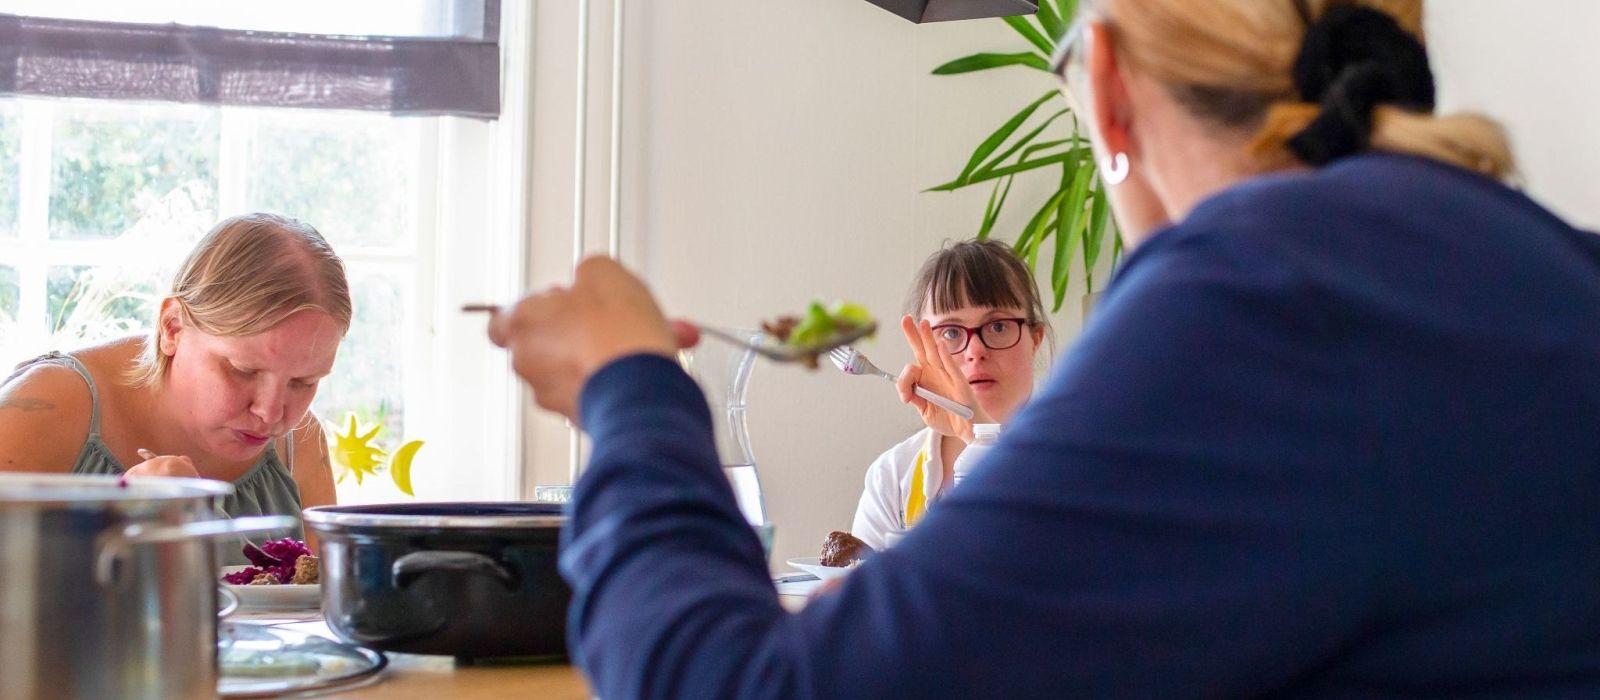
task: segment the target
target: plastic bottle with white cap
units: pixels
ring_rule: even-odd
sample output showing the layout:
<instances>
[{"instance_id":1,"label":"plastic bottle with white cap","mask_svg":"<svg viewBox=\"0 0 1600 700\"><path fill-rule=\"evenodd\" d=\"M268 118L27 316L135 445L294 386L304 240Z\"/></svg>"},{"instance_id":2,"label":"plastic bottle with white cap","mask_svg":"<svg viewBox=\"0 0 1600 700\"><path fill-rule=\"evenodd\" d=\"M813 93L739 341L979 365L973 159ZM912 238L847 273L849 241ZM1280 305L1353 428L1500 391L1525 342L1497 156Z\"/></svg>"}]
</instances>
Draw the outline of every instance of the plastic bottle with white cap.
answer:
<instances>
[{"instance_id":1,"label":"plastic bottle with white cap","mask_svg":"<svg viewBox=\"0 0 1600 700\"><path fill-rule=\"evenodd\" d=\"M1001 433L1001 423L974 423L972 427L973 431L973 439L957 457L953 465L953 472L951 488L957 488L971 470L998 441Z\"/></svg>"}]
</instances>

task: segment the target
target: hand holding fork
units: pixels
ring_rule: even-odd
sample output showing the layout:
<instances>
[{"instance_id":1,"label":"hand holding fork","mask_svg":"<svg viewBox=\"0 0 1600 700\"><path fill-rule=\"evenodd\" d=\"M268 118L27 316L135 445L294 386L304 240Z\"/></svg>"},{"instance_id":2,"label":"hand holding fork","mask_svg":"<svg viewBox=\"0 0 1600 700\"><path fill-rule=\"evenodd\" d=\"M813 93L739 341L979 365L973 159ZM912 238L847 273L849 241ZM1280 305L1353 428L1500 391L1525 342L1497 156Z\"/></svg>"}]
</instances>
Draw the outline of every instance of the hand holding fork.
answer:
<instances>
[{"instance_id":1,"label":"hand holding fork","mask_svg":"<svg viewBox=\"0 0 1600 700\"><path fill-rule=\"evenodd\" d=\"M828 352L829 357L845 374L858 375L875 375L896 383L899 377L877 367L858 351L846 345L835 348ZM974 412L972 408L924 388L920 385L915 387L914 392L924 399L968 421L974 419Z\"/></svg>"}]
</instances>

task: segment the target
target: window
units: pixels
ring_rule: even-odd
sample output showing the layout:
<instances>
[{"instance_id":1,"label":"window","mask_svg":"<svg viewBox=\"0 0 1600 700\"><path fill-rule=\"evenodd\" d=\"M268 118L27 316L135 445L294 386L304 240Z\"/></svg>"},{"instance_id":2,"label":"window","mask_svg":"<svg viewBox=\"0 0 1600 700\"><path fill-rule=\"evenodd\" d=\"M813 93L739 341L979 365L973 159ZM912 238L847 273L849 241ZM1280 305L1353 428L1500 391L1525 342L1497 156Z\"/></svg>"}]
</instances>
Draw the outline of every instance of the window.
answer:
<instances>
[{"instance_id":1,"label":"window","mask_svg":"<svg viewBox=\"0 0 1600 700\"><path fill-rule=\"evenodd\" d=\"M325 426L342 431L346 415L384 429L376 442L392 450L408 439L426 440L412 470L419 499L503 498L516 496L516 391L502 354L483 339L482 318L463 318L458 306L465 301L507 299L517 291L521 265L517 212L521 117L515 113L495 122L433 116L395 116L385 112L180 104L165 102L15 96L0 98L0 368L52 349L68 350L106 339L147 332L175 269L198 238L222 217L256 210L291 215L320 229L347 264L356 316L313 406ZM342 503L405 498L381 473L359 485L349 475L338 485ZM441 5L438 0L406 0L409 9ZM446 220L452 233L446 243L438 234ZM75 3L55 3L68 18Z\"/></svg>"},{"instance_id":2,"label":"window","mask_svg":"<svg viewBox=\"0 0 1600 700\"><path fill-rule=\"evenodd\" d=\"M341 0L333 7L325 0L278 0L269 5L232 2L194 2L187 0L144 0L134 3L112 3L105 0L3 0L3 11L16 15L89 21L154 24L174 22L187 25L258 31L338 35L371 35L405 37L463 36L477 34L483 26L484 3L455 0Z\"/></svg>"}]
</instances>

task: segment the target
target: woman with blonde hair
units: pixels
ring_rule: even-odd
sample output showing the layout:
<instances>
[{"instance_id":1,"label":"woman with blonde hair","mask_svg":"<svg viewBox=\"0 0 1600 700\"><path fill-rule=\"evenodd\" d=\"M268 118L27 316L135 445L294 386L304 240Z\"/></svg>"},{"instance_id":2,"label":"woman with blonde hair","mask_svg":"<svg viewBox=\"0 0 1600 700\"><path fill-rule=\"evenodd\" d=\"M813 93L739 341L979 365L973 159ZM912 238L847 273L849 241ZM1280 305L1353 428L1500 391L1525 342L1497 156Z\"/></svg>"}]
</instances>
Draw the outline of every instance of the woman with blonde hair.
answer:
<instances>
[{"instance_id":1,"label":"woman with blonde hair","mask_svg":"<svg viewBox=\"0 0 1600 700\"><path fill-rule=\"evenodd\" d=\"M1130 249L1084 332L970 476L900 542L794 615L779 606L761 551L721 476L702 395L669 357L695 334L667 322L642 283L608 259L585 262L571 287L530 296L489 323L540 405L578 419L594 440L591 461L574 493L560 564L575 593L569 632L575 657L601 697L1039 698L1336 697L1600 697L1600 244L1501 182L1513 165L1497 128L1482 117L1434 114L1433 77L1418 29L1421 2L1311 2L1288 0L1082 0L1083 19L1060 62Z\"/></svg>"},{"instance_id":2,"label":"woman with blonde hair","mask_svg":"<svg viewBox=\"0 0 1600 700\"><path fill-rule=\"evenodd\" d=\"M274 214L251 214L223 220L198 242L175 276L170 293L160 302L155 327L147 337L128 337L68 353L54 352L22 364L0 389L0 471L186 476L230 481L236 489L221 506L228 515L299 514L302 507L334 503L335 495L323 432L309 410L320 380L331 372L338 344L351 324L352 307L343 263L314 227ZM222 548L228 563L246 563L236 548Z\"/></svg>"}]
</instances>

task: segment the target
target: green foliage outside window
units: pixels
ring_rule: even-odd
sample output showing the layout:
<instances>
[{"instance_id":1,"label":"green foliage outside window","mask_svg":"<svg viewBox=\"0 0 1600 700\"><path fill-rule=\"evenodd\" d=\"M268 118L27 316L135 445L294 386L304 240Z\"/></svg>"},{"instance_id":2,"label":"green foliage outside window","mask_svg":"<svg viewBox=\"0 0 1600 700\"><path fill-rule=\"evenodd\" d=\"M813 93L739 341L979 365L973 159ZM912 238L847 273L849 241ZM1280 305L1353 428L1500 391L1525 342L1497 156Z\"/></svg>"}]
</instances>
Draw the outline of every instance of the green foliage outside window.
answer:
<instances>
[{"instance_id":1,"label":"green foliage outside window","mask_svg":"<svg viewBox=\"0 0 1600 700\"><path fill-rule=\"evenodd\" d=\"M340 346L332 374L322 382L313 408L320 417L330 419L354 412L364 425L381 425L388 436L403 434L404 418L403 402L397 400L404 385L403 360L406 348L404 329L405 297L401 279L392 274L370 273L358 268L350 273L354 318L350 329Z\"/></svg>"},{"instance_id":2,"label":"green foliage outside window","mask_svg":"<svg viewBox=\"0 0 1600 700\"><path fill-rule=\"evenodd\" d=\"M69 326L69 319L89 317L97 320L104 338L141 333L150 327L159 299L154 275L133 275L145 279L130 279L129 271L113 268L90 268L86 266L52 267L47 276L48 311L52 334L59 334Z\"/></svg>"},{"instance_id":3,"label":"green foliage outside window","mask_svg":"<svg viewBox=\"0 0 1600 700\"><path fill-rule=\"evenodd\" d=\"M15 267L7 266L0 266L0 321L8 321L16 318L19 310L20 291L18 271Z\"/></svg>"},{"instance_id":4,"label":"green foliage outside window","mask_svg":"<svg viewBox=\"0 0 1600 700\"><path fill-rule=\"evenodd\" d=\"M199 182L205 185L199 209L214 211L219 147L218 119L214 110L198 112L195 118L147 117L110 119L87 115L57 120L53 138L52 178L49 208L51 238L113 239L140 219L141 212L171 191Z\"/></svg>"},{"instance_id":5,"label":"green foliage outside window","mask_svg":"<svg viewBox=\"0 0 1600 700\"><path fill-rule=\"evenodd\" d=\"M18 204L20 193L20 138L19 119L14 112L0 113L0 237L16 236L19 214Z\"/></svg>"},{"instance_id":6,"label":"green foliage outside window","mask_svg":"<svg viewBox=\"0 0 1600 700\"><path fill-rule=\"evenodd\" d=\"M407 124L375 123L371 117L341 119L329 115L313 125L290 119L263 120L251 157L248 200L253 209L286 213L313 224L328 237L336 249L347 246L378 247L404 243L416 223L408 175L415 169L408 161L408 151L396 145L409 143L402 132Z\"/></svg>"}]
</instances>

